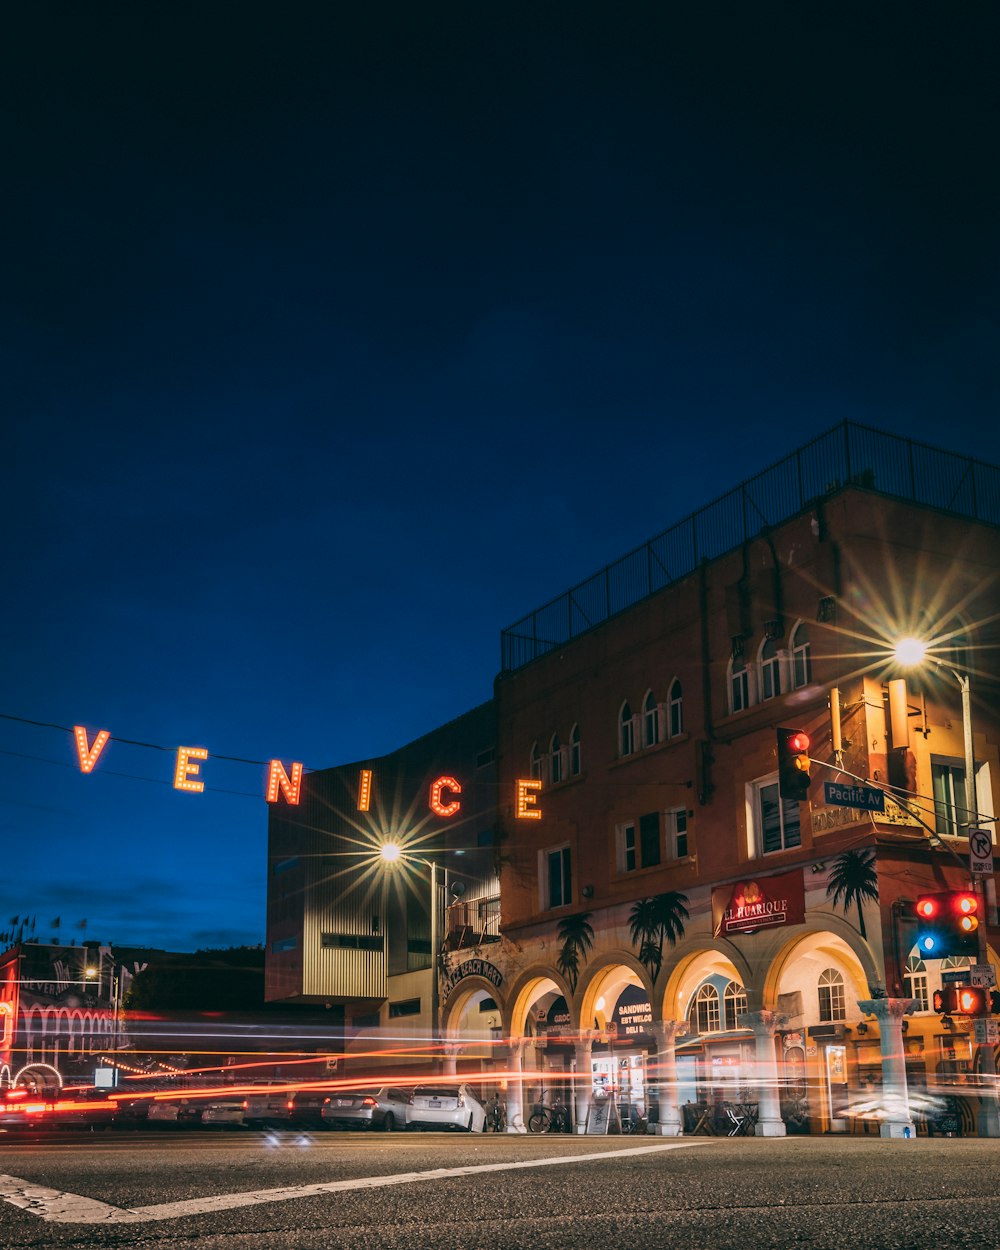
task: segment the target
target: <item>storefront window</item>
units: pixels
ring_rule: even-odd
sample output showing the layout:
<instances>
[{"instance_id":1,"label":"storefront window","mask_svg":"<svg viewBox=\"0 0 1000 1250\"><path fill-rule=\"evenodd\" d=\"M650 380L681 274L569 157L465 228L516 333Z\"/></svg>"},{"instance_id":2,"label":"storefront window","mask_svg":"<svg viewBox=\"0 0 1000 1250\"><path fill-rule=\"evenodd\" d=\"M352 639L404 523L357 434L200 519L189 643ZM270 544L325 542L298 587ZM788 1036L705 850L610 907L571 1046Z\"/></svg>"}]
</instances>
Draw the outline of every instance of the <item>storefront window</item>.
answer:
<instances>
[{"instance_id":1,"label":"storefront window","mask_svg":"<svg viewBox=\"0 0 1000 1250\"><path fill-rule=\"evenodd\" d=\"M819 1021L824 1022L843 1021L846 1017L846 1006L843 976L837 969L827 969L820 975L818 988L819 1010Z\"/></svg>"},{"instance_id":2,"label":"storefront window","mask_svg":"<svg viewBox=\"0 0 1000 1250\"><path fill-rule=\"evenodd\" d=\"M742 986L735 982L730 982L725 989L724 1002L725 1030L730 1031L742 1027L738 1022L740 1017L747 1012L748 1007L746 994Z\"/></svg>"}]
</instances>

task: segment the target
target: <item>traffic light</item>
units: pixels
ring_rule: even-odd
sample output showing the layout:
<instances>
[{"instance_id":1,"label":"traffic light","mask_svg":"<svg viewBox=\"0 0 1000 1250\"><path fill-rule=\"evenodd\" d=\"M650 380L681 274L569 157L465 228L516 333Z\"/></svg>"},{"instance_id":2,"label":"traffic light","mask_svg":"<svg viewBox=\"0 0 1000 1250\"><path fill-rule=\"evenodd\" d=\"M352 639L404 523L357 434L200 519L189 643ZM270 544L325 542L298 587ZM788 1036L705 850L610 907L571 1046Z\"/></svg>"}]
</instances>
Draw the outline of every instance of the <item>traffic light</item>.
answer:
<instances>
[{"instance_id":1,"label":"traffic light","mask_svg":"<svg viewBox=\"0 0 1000 1250\"><path fill-rule=\"evenodd\" d=\"M922 958L936 959L978 954L979 902L975 894L970 891L950 891L920 896L915 903L918 923L916 944Z\"/></svg>"},{"instance_id":2,"label":"traffic light","mask_svg":"<svg viewBox=\"0 0 1000 1250\"><path fill-rule=\"evenodd\" d=\"M777 750L779 770L779 794L783 800L803 801L808 798L810 779L810 762L808 754L810 739L804 731L793 729L777 728Z\"/></svg>"},{"instance_id":3,"label":"traffic light","mask_svg":"<svg viewBox=\"0 0 1000 1250\"><path fill-rule=\"evenodd\" d=\"M954 1016L984 1016L988 1014L989 991L979 987L949 985L940 990L935 991L933 995L933 1008L936 1013Z\"/></svg>"}]
</instances>

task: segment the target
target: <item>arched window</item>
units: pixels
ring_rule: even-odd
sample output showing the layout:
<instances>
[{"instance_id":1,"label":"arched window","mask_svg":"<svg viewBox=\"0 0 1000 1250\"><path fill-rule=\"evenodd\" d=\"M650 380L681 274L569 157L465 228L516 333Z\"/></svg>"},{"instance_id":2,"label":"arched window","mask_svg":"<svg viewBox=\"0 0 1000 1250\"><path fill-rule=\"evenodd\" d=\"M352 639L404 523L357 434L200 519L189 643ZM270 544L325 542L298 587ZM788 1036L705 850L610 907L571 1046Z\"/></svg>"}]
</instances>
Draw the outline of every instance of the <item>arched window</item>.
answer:
<instances>
[{"instance_id":1,"label":"arched window","mask_svg":"<svg viewBox=\"0 0 1000 1250\"><path fill-rule=\"evenodd\" d=\"M766 639L762 645L759 655L760 681L761 700L768 700L775 697L781 693L780 672L777 643L774 639Z\"/></svg>"},{"instance_id":2,"label":"arched window","mask_svg":"<svg viewBox=\"0 0 1000 1250\"><path fill-rule=\"evenodd\" d=\"M797 689L808 685L812 680L811 669L810 646L806 622L800 622L795 628L791 636L792 668L793 687Z\"/></svg>"},{"instance_id":3,"label":"arched window","mask_svg":"<svg viewBox=\"0 0 1000 1250\"><path fill-rule=\"evenodd\" d=\"M679 680L675 679L670 687L668 695L668 732L670 737L674 737L683 733L683 704L682 687Z\"/></svg>"},{"instance_id":4,"label":"arched window","mask_svg":"<svg viewBox=\"0 0 1000 1250\"><path fill-rule=\"evenodd\" d=\"M818 986L819 1018L821 1022L843 1021L846 1017L846 1002L843 976L837 969L828 968L820 976Z\"/></svg>"},{"instance_id":5,"label":"arched window","mask_svg":"<svg viewBox=\"0 0 1000 1250\"><path fill-rule=\"evenodd\" d=\"M917 1001L918 1005L917 1010L924 1011L929 1010L929 1003L927 971L924 961L917 955L910 955L905 972L905 980L907 984L907 995Z\"/></svg>"},{"instance_id":6,"label":"arched window","mask_svg":"<svg viewBox=\"0 0 1000 1250\"><path fill-rule=\"evenodd\" d=\"M634 726L630 704L626 701L622 706L620 714L619 731L619 741L620 755L624 757L634 753L635 747L635 741Z\"/></svg>"},{"instance_id":7,"label":"arched window","mask_svg":"<svg viewBox=\"0 0 1000 1250\"><path fill-rule=\"evenodd\" d=\"M712 985L707 983L702 985L692 1003L689 1015L689 1022L694 1031L700 1034L719 1032L721 1028L719 995L717 989Z\"/></svg>"},{"instance_id":8,"label":"arched window","mask_svg":"<svg viewBox=\"0 0 1000 1250\"><path fill-rule=\"evenodd\" d=\"M750 706L750 696L749 673L744 659L742 657L731 660L729 689L730 699L730 710L734 713L744 710Z\"/></svg>"},{"instance_id":9,"label":"arched window","mask_svg":"<svg viewBox=\"0 0 1000 1250\"><path fill-rule=\"evenodd\" d=\"M541 752L537 740L532 746L530 755L529 766L529 777L536 780L541 780Z\"/></svg>"},{"instance_id":10,"label":"arched window","mask_svg":"<svg viewBox=\"0 0 1000 1250\"><path fill-rule=\"evenodd\" d=\"M581 772L581 739L579 725L574 723L570 736L570 774L577 777Z\"/></svg>"},{"instance_id":11,"label":"arched window","mask_svg":"<svg viewBox=\"0 0 1000 1250\"><path fill-rule=\"evenodd\" d=\"M643 746L650 747L656 745L659 741L659 711L652 689L646 695L643 705Z\"/></svg>"},{"instance_id":12,"label":"arched window","mask_svg":"<svg viewBox=\"0 0 1000 1250\"><path fill-rule=\"evenodd\" d=\"M554 785L562 780L562 759L560 751L560 745L558 734L553 734L550 743L550 771L551 781Z\"/></svg>"},{"instance_id":13,"label":"arched window","mask_svg":"<svg viewBox=\"0 0 1000 1250\"><path fill-rule=\"evenodd\" d=\"M742 1027L739 1023L739 1018L747 1012L748 1008L747 998L744 988L735 981L730 981L724 990L724 1030L729 1031Z\"/></svg>"}]
</instances>

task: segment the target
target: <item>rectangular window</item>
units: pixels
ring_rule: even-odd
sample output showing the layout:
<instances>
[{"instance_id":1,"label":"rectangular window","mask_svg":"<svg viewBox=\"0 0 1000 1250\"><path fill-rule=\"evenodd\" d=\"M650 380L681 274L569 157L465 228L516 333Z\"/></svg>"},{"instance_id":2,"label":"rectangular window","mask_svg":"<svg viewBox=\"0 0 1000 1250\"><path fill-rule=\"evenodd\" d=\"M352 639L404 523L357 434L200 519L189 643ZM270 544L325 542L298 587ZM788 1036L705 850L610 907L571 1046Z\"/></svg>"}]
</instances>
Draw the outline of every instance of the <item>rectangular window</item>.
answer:
<instances>
[{"instance_id":1,"label":"rectangular window","mask_svg":"<svg viewBox=\"0 0 1000 1250\"><path fill-rule=\"evenodd\" d=\"M556 908L567 905L572 901L571 849L566 846L546 853L547 875L547 907Z\"/></svg>"},{"instance_id":2,"label":"rectangular window","mask_svg":"<svg viewBox=\"0 0 1000 1250\"><path fill-rule=\"evenodd\" d=\"M384 941L381 935L368 935L333 933L321 933L321 948L352 949L382 952L384 948Z\"/></svg>"},{"instance_id":3,"label":"rectangular window","mask_svg":"<svg viewBox=\"0 0 1000 1250\"><path fill-rule=\"evenodd\" d=\"M686 808L669 810L665 814L666 834L668 855L673 858L678 859L686 858L689 854L688 830L687 825L688 816Z\"/></svg>"},{"instance_id":4,"label":"rectangular window","mask_svg":"<svg viewBox=\"0 0 1000 1250\"><path fill-rule=\"evenodd\" d=\"M630 872L635 870L637 866L637 853L636 828L634 823L630 822L618 826L617 830L618 846L618 863L620 872Z\"/></svg>"},{"instance_id":5,"label":"rectangular window","mask_svg":"<svg viewBox=\"0 0 1000 1250\"><path fill-rule=\"evenodd\" d=\"M294 950L297 948L297 937L293 937L277 940L272 942L272 953L276 953Z\"/></svg>"},{"instance_id":6,"label":"rectangular window","mask_svg":"<svg viewBox=\"0 0 1000 1250\"><path fill-rule=\"evenodd\" d=\"M640 816L639 826L641 862L643 867L649 867L661 863L660 840L660 815L658 811Z\"/></svg>"},{"instance_id":7,"label":"rectangular window","mask_svg":"<svg viewBox=\"0 0 1000 1250\"><path fill-rule=\"evenodd\" d=\"M753 825L752 853L756 855L769 854L801 845L800 806L796 800L781 800L777 780L770 782L754 783L752 787L751 818Z\"/></svg>"},{"instance_id":8,"label":"rectangular window","mask_svg":"<svg viewBox=\"0 0 1000 1250\"><path fill-rule=\"evenodd\" d=\"M932 760L932 787L935 806L936 829L939 835L958 836L961 831L960 826L967 826L968 820L965 814L966 803L965 788L965 767L961 765L938 760Z\"/></svg>"},{"instance_id":9,"label":"rectangular window","mask_svg":"<svg viewBox=\"0 0 1000 1250\"><path fill-rule=\"evenodd\" d=\"M389 1002L388 1013L390 1019L416 1015L419 1015L421 1010L421 1001L418 997L410 999L394 1002Z\"/></svg>"}]
</instances>

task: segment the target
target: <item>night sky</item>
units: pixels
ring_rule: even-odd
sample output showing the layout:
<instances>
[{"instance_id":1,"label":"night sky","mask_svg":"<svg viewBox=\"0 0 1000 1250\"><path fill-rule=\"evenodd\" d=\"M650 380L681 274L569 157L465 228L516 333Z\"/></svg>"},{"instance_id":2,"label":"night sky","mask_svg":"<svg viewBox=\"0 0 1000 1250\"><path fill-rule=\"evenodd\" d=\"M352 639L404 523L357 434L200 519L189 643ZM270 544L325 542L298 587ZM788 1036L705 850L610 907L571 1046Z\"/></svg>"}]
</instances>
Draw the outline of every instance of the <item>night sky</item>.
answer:
<instances>
[{"instance_id":1,"label":"night sky","mask_svg":"<svg viewBox=\"0 0 1000 1250\"><path fill-rule=\"evenodd\" d=\"M324 767L390 751L492 696L501 628L845 417L998 462L998 23L993 5L277 4L27 5L4 13L1 57L3 197L0 357L4 390L2 714L160 745L167 752L112 742L92 776L79 773L68 733L0 719L1 932L12 915L35 917L37 937L87 938L181 949L262 941L267 838L263 767L209 759L201 796L172 790L173 747L196 744L213 754Z\"/></svg>"}]
</instances>

